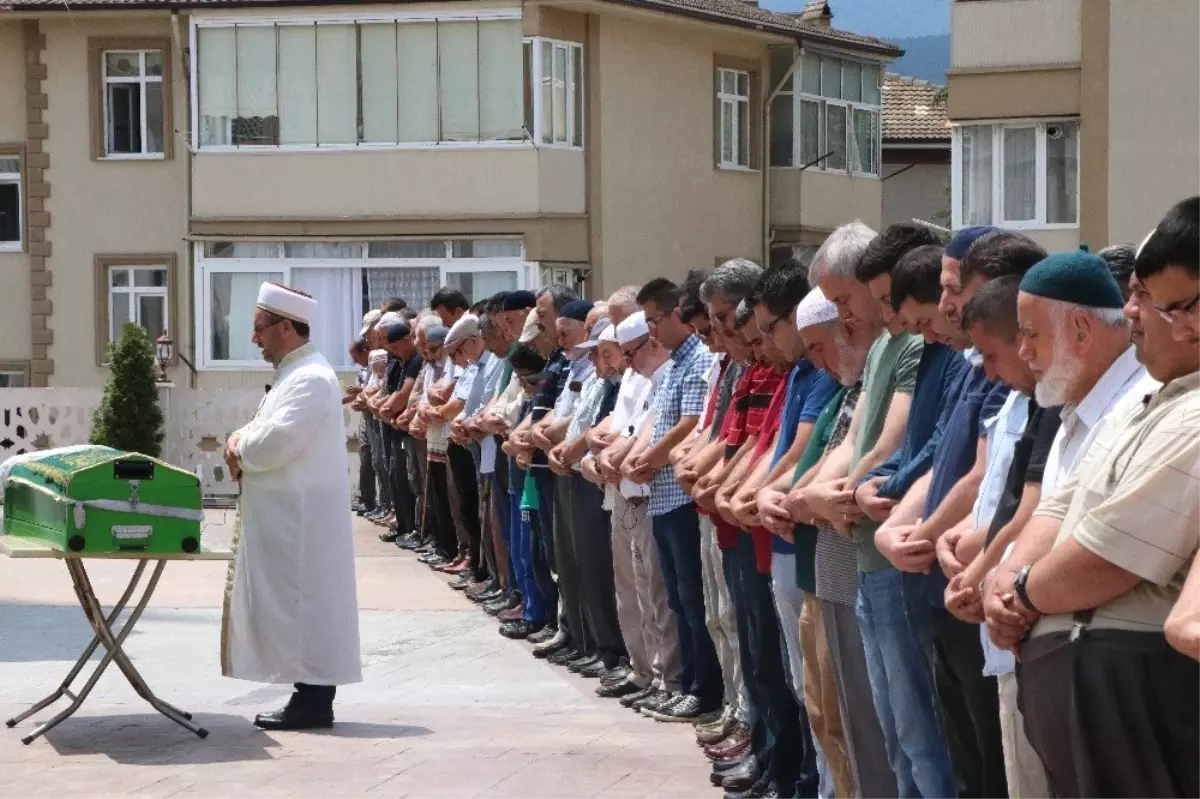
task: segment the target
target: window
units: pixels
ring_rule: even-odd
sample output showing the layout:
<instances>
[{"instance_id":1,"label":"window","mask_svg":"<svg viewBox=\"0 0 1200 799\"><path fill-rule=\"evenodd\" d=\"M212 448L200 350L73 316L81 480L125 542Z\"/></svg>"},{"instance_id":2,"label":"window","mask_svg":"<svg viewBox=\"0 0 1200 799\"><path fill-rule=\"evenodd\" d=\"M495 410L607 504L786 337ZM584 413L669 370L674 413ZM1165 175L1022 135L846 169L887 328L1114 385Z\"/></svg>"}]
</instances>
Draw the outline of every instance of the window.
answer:
<instances>
[{"instance_id":1,"label":"window","mask_svg":"<svg viewBox=\"0 0 1200 799\"><path fill-rule=\"evenodd\" d=\"M104 109L106 153L107 157L161 155L163 151L163 55L161 51L140 50L125 52L104 51Z\"/></svg>"},{"instance_id":2,"label":"window","mask_svg":"<svg viewBox=\"0 0 1200 799\"><path fill-rule=\"evenodd\" d=\"M1079 128L1077 120L1031 121L959 126L953 130L953 225L1001 225L1014 228L1037 228L1078 225Z\"/></svg>"},{"instance_id":3,"label":"window","mask_svg":"<svg viewBox=\"0 0 1200 799\"><path fill-rule=\"evenodd\" d=\"M196 28L196 107L194 136L201 149L255 147L348 147L447 143L518 142L525 140L523 45L520 19L400 20L402 21L202 24Z\"/></svg>"},{"instance_id":4,"label":"window","mask_svg":"<svg viewBox=\"0 0 1200 799\"><path fill-rule=\"evenodd\" d=\"M104 255L96 257L96 349L97 365L107 362L108 345L119 338L125 323L135 323L142 327L153 341L167 331L178 341L180 331L171 329L175 294L174 275L176 258L174 254L156 255Z\"/></svg>"},{"instance_id":5,"label":"window","mask_svg":"<svg viewBox=\"0 0 1200 799\"><path fill-rule=\"evenodd\" d=\"M796 52L793 47L773 46L770 56L773 87L783 84L772 105L771 166L795 166L809 169L877 176L880 172L881 148L881 69L879 63L861 61L805 50L801 54L797 76L792 68Z\"/></svg>"},{"instance_id":6,"label":"window","mask_svg":"<svg viewBox=\"0 0 1200 799\"><path fill-rule=\"evenodd\" d=\"M17 155L0 151L0 252L8 252L21 251L23 244L23 229L21 179L21 157Z\"/></svg>"},{"instance_id":7,"label":"window","mask_svg":"<svg viewBox=\"0 0 1200 799\"><path fill-rule=\"evenodd\" d=\"M197 247L196 262L199 290L196 315L201 364L205 368L264 368L258 348L251 342L255 298L262 281L281 282L313 295L319 301L318 316L311 325L314 344L337 369L351 367L343 340L361 325L361 315L390 296L403 296L413 308L427 307L434 293L445 284L461 289L473 303L499 291L517 289L532 283L520 238L439 239L386 239L368 242L244 242L210 241Z\"/></svg>"},{"instance_id":8,"label":"window","mask_svg":"<svg viewBox=\"0 0 1200 799\"><path fill-rule=\"evenodd\" d=\"M526 58L532 58L529 68L530 74L538 76L536 84L532 89L533 107L530 112L535 126L530 132L541 145L583 147L582 47L578 44L536 38L528 41L530 49L526 50Z\"/></svg>"},{"instance_id":9,"label":"window","mask_svg":"<svg viewBox=\"0 0 1200 799\"><path fill-rule=\"evenodd\" d=\"M27 370L23 369L14 369L9 364L0 365L0 389L7 388L23 388L28 386Z\"/></svg>"},{"instance_id":10,"label":"window","mask_svg":"<svg viewBox=\"0 0 1200 799\"><path fill-rule=\"evenodd\" d=\"M750 96L750 73L731 69L717 69L717 97L719 109L718 125L719 147L719 165L724 168L750 168L750 121L751 117Z\"/></svg>"}]
</instances>

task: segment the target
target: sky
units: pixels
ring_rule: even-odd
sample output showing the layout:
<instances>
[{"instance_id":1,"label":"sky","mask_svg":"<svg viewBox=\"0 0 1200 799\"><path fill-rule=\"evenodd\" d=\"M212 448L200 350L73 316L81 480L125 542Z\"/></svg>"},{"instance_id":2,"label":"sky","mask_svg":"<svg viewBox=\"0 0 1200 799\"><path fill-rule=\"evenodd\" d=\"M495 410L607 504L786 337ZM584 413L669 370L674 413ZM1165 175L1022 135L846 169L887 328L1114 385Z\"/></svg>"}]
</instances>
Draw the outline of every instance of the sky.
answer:
<instances>
[{"instance_id":1,"label":"sky","mask_svg":"<svg viewBox=\"0 0 1200 799\"><path fill-rule=\"evenodd\" d=\"M834 15L834 27L868 35L895 38L909 38L919 36L948 34L950 30L950 0L831 0L830 5ZM762 0L760 5L771 10L784 11L798 10L806 4L805 0Z\"/></svg>"}]
</instances>

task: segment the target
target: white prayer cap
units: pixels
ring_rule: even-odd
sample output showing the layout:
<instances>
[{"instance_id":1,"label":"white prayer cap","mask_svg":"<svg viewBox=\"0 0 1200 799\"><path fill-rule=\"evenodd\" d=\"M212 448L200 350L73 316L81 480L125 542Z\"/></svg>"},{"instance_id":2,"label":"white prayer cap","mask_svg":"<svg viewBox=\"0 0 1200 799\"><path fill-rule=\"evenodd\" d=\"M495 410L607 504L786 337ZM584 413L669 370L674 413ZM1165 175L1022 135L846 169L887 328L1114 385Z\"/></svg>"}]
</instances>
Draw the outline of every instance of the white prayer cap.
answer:
<instances>
[{"instance_id":1,"label":"white prayer cap","mask_svg":"<svg viewBox=\"0 0 1200 799\"><path fill-rule=\"evenodd\" d=\"M591 349L596 347L603 339L603 334L613 329L611 320L607 318L600 318L592 327L588 340L578 345L578 349ZM615 341L615 338L610 340Z\"/></svg>"},{"instance_id":2,"label":"white prayer cap","mask_svg":"<svg viewBox=\"0 0 1200 799\"><path fill-rule=\"evenodd\" d=\"M396 312L389 312L381 315L376 324L377 328L385 329L404 322L403 316Z\"/></svg>"},{"instance_id":3,"label":"white prayer cap","mask_svg":"<svg viewBox=\"0 0 1200 799\"><path fill-rule=\"evenodd\" d=\"M370 326L378 322L383 313L380 309L374 309L363 315L363 322L364 326Z\"/></svg>"},{"instance_id":4,"label":"white prayer cap","mask_svg":"<svg viewBox=\"0 0 1200 799\"><path fill-rule=\"evenodd\" d=\"M602 332L599 338L599 342L605 342L618 343L617 332L617 327L613 325L610 325Z\"/></svg>"},{"instance_id":5,"label":"white prayer cap","mask_svg":"<svg viewBox=\"0 0 1200 799\"><path fill-rule=\"evenodd\" d=\"M836 320L838 316L837 308L835 304L827 300L820 288L813 288L798 305L796 311L796 324L798 330Z\"/></svg>"},{"instance_id":6,"label":"white prayer cap","mask_svg":"<svg viewBox=\"0 0 1200 799\"><path fill-rule=\"evenodd\" d=\"M1153 237L1158 228L1155 228L1150 231L1138 246L1135 254L1135 258L1140 256L1145 247Z\"/></svg>"},{"instance_id":7,"label":"white prayer cap","mask_svg":"<svg viewBox=\"0 0 1200 799\"><path fill-rule=\"evenodd\" d=\"M627 318L617 326L616 335L618 343L623 345L640 338L649 335L649 331L644 312L638 311Z\"/></svg>"},{"instance_id":8,"label":"white prayer cap","mask_svg":"<svg viewBox=\"0 0 1200 799\"><path fill-rule=\"evenodd\" d=\"M537 317L536 309L529 310L524 327L518 339L518 343L527 344L535 340L541 334L542 330Z\"/></svg>"},{"instance_id":9,"label":"white prayer cap","mask_svg":"<svg viewBox=\"0 0 1200 799\"><path fill-rule=\"evenodd\" d=\"M318 304L315 299L308 295L277 283L267 282L260 286L256 306L261 309L295 322L308 324L315 315Z\"/></svg>"},{"instance_id":10,"label":"white prayer cap","mask_svg":"<svg viewBox=\"0 0 1200 799\"><path fill-rule=\"evenodd\" d=\"M373 365L380 362L387 362L389 355L388 350L378 349L376 350L372 350L369 355L369 364Z\"/></svg>"},{"instance_id":11,"label":"white prayer cap","mask_svg":"<svg viewBox=\"0 0 1200 799\"><path fill-rule=\"evenodd\" d=\"M455 346L473 336L479 334L479 318L473 314L465 314L451 326L445 340L444 345L448 347Z\"/></svg>"}]
</instances>

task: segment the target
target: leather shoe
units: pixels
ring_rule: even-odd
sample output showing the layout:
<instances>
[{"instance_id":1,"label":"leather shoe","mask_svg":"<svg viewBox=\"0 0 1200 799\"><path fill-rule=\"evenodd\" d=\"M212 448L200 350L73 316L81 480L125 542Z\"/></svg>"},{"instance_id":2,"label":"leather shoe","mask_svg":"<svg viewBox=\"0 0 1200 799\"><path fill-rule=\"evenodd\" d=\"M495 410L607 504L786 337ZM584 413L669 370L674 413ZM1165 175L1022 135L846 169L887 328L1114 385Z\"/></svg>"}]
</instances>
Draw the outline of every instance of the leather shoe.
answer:
<instances>
[{"instance_id":1,"label":"leather shoe","mask_svg":"<svg viewBox=\"0 0 1200 799\"><path fill-rule=\"evenodd\" d=\"M470 584L469 579L463 575L458 575L460 576L447 584L452 589L458 591L465 591Z\"/></svg>"},{"instance_id":2,"label":"leather shoe","mask_svg":"<svg viewBox=\"0 0 1200 799\"><path fill-rule=\"evenodd\" d=\"M579 657L571 661L566 664L567 668L572 672L577 673L583 668L595 664L599 659L593 654L582 653Z\"/></svg>"},{"instance_id":3,"label":"leather shoe","mask_svg":"<svg viewBox=\"0 0 1200 799\"><path fill-rule=\"evenodd\" d=\"M503 590L497 587L486 591L480 592L470 597L474 602L481 604L486 604L494 601L505 595Z\"/></svg>"},{"instance_id":4,"label":"leather shoe","mask_svg":"<svg viewBox=\"0 0 1200 799\"><path fill-rule=\"evenodd\" d=\"M569 646L570 640L564 631L558 630L546 641L535 647L532 654L535 658L545 659L560 652Z\"/></svg>"},{"instance_id":5,"label":"leather shoe","mask_svg":"<svg viewBox=\"0 0 1200 799\"><path fill-rule=\"evenodd\" d=\"M750 747L751 739L750 735L736 735L727 740L718 747L705 747L704 752L709 759L714 761L723 759L727 759L735 757L743 753Z\"/></svg>"},{"instance_id":6,"label":"leather shoe","mask_svg":"<svg viewBox=\"0 0 1200 799\"><path fill-rule=\"evenodd\" d=\"M378 538L383 542L388 543L394 543L399 537L398 531L392 530L388 530L379 534Z\"/></svg>"},{"instance_id":7,"label":"leather shoe","mask_svg":"<svg viewBox=\"0 0 1200 799\"><path fill-rule=\"evenodd\" d=\"M731 792L742 792L750 790L759 780L761 773L756 759L752 756L748 756L740 766L724 774L721 786Z\"/></svg>"},{"instance_id":8,"label":"leather shoe","mask_svg":"<svg viewBox=\"0 0 1200 799\"><path fill-rule=\"evenodd\" d=\"M326 729L332 727L334 719L332 710L323 711L302 710L290 705L282 709L257 715L254 721L255 726L265 730L283 731L313 729Z\"/></svg>"},{"instance_id":9,"label":"leather shoe","mask_svg":"<svg viewBox=\"0 0 1200 799\"><path fill-rule=\"evenodd\" d=\"M557 633L557 630L552 627L546 626L539 632L530 636L527 640L532 644L539 645L551 640Z\"/></svg>"},{"instance_id":10,"label":"leather shoe","mask_svg":"<svg viewBox=\"0 0 1200 799\"><path fill-rule=\"evenodd\" d=\"M620 682L608 685L602 684L595 690L596 695L603 698L614 698L631 696L644 690L640 688L634 683L627 679Z\"/></svg>"},{"instance_id":11,"label":"leather shoe","mask_svg":"<svg viewBox=\"0 0 1200 799\"><path fill-rule=\"evenodd\" d=\"M546 658L548 662L554 665L565 665L571 661L579 657L579 653L568 645L568 646Z\"/></svg>"},{"instance_id":12,"label":"leather shoe","mask_svg":"<svg viewBox=\"0 0 1200 799\"><path fill-rule=\"evenodd\" d=\"M615 683L623 681L630 675L630 670L622 666L617 666L605 670L598 675L602 682L609 683Z\"/></svg>"},{"instance_id":13,"label":"leather shoe","mask_svg":"<svg viewBox=\"0 0 1200 799\"><path fill-rule=\"evenodd\" d=\"M523 617L524 609L520 605L497 614L497 619L502 622L509 622L520 621Z\"/></svg>"},{"instance_id":14,"label":"leather shoe","mask_svg":"<svg viewBox=\"0 0 1200 799\"><path fill-rule=\"evenodd\" d=\"M582 667L577 672L580 676L589 679L599 679L602 674L610 669L604 664L603 660L597 659L595 663Z\"/></svg>"},{"instance_id":15,"label":"leather shoe","mask_svg":"<svg viewBox=\"0 0 1200 799\"><path fill-rule=\"evenodd\" d=\"M651 685L636 692L623 697L618 701L623 707L630 708L634 707L638 703L648 698L656 692L656 689Z\"/></svg>"},{"instance_id":16,"label":"leather shoe","mask_svg":"<svg viewBox=\"0 0 1200 799\"><path fill-rule=\"evenodd\" d=\"M484 610L490 615L495 616L506 610L517 608L521 607L521 602L515 597L511 595L506 595L492 603L484 606Z\"/></svg>"},{"instance_id":17,"label":"leather shoe","mask_svg":"<svg viewBox=\"0 0 1200 799\"><path fill-rule=\"evenodd\" d=\"M540 629L540 626L528 621L522 620L511 621L500 626L499 633L504 637L515 640L523 639Z\"/></svg>"}]
</instances>

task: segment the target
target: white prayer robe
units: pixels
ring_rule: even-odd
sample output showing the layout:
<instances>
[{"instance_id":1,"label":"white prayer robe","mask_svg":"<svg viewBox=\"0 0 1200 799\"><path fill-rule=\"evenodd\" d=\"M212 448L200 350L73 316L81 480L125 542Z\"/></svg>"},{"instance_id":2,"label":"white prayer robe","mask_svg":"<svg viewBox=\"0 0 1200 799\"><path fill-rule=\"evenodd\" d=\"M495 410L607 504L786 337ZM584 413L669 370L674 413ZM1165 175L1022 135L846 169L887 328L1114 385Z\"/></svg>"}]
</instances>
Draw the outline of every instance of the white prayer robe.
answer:
<instances>
[{"instance_id":1,"label":"white prayer robe","mask_svg":"<svg viewBox=\"0 0 1200 799\"><path fill-rule=\"evenodd\" d=\"M362 681L350 495L346 459L346 438L338 379L325 358L308 345L287 356L276 371L276 379L254 419L237 432L242 471L241 526L229 600L223 665L226 676L266 683L346 684Z\"/></svg>"}]
</instances>

